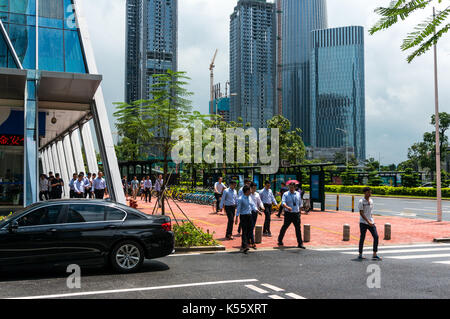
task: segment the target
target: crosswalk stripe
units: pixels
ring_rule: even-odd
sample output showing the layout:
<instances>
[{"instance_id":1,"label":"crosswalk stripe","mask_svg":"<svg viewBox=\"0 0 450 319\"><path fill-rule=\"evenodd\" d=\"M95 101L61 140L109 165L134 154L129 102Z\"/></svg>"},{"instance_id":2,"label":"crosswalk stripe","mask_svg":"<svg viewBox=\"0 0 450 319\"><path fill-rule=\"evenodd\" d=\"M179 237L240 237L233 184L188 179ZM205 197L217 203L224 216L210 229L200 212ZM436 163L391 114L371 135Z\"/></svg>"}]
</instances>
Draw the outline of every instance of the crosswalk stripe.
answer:
<instances>
[{"instance_id":1,"label":"crosswalk stripe","mask_svg":"<svg viewBox=\"0 0 450 319\"><path fill-rule=\"evenodd\" d=\"M450 265L450 260L448 261L436 261L432 263L441 264L445 264Z\"/></svg>"},{"instance_id":2,"label":"crosswalk stripe","mask_svg":"<svg viewBox=\"0 0 450 319\"><path fill-rule=\"evenodd\" d=\"M294 293L286 293L286 295L294 299L307 299Z\"/></svg>"},{"instance_id":3,"label":"crosswalk stripe","mask_svg":"<svg viewBox=\"0 0 450 319\"><path fill-rule=\"evenodd\" d=\"M421 244L417 245L403 245L383 246L379 246L380 249L402 248L406 248L411 247L411 248L422 247L436 247L449 246L450 248L450 244ZM345 248L325 248L313 249L316 251L344 251L357 250L357 247L347 247Z\"/></svg>"},{"instance_id":4,"label":"crosswalk stripe","mask_svg":"<svg viewBox=\"0 0 450 319\"><path fill-rule=\"evenodd\" d=\"M269 295L268 297L272 299L286 299L282 297L277 295Z\"/></svg>"},{"instance_id":5,"label":"crosswalk stripe","mask_svg":"<svg viewBox=\"0 0 450 319\"><path fill-rule=\"evenodd\" d=\"M378 252L378 253L383 254L400 253L419 252L429 252L442 251L446 251L450 250L450 247L440 248L441 247L437 248L428 248L410 249L406 249L388 250L380 249ZM341 252L344 254L353 254L357 255L359 253L355 252Z\"/></svg>"},{"instance_id":6,"label":"crosswalk stripe","mask_svg":"<svg viewBox=\"0 0 450 319\"><path fill-rule=\"evenodd\" d=\"M450 254L426 254L424 255L414 255L396 256L390 256L387 258L400 259L404 260L409 259L418 259L433 258L437 258L450 257Z\"/></svg>"},{"instance_id":7,"label":"crosswalk stripe","mask_svg":"<svg viewBox=\"0 0 450 319\"><path fill-rule=\"evenodd\" d=\"M280 288L277 287L266 283L267 284L261 284L261 285L277 292L284 291L284 289Z\"/></svg>"},{"instance_id":8,"label":"crosswalk stripe","mask_svg":"<svg viewBox=\"0 0 450 319\"><path fill-rule=\"evenodd\" d=\"M269 292L265 290L257 287L253 285L247 285L244 287L246 287L259 293L264 294Z\"/></svg>"}]
</instances>

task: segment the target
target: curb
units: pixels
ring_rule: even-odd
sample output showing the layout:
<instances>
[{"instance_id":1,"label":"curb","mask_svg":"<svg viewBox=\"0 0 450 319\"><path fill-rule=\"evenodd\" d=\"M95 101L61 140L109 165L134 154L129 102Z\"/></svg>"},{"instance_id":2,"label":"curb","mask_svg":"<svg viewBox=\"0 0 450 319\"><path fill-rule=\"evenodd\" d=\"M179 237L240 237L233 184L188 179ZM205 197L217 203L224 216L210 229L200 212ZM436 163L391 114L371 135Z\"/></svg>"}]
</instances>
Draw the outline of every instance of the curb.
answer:
<instances>
[{"instance_id":1,"label":"curb","mask_svg":"<svg viewBox=\"0 0 450 319\"><path fill-rule=\"evenodd\" d=\"M450 243L450 238L434 238L433 241L434 242L446 243Z\"/></svg>"},{"instance_id":2,"label":"curb","mask_svg":"<svg viewBox=\"0 0 450 319\"><path fill-rule=\"evenodd\" d=\"M203 252L202 253L210 252L225 251L226 249L226 247L222 245L217 245L219 246L205 246L185 247L175 247L175 254L180 253Z\"/></svg>"}]
</instances>

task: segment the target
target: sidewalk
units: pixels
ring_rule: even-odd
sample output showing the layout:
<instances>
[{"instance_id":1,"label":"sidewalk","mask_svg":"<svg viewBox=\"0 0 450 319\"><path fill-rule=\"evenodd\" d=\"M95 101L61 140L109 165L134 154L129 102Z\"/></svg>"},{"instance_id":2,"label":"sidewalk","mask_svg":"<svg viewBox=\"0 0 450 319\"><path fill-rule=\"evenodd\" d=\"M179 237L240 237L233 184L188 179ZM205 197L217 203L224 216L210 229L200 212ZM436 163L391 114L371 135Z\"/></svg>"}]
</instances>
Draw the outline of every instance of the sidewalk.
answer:
<instances>
[{"instance_id":1,"label":"sidewalk","mask_svg":"<svg viewBox=\"0 0 450 319\"><path fill-rule=\"evenodd\" d=\"M302 214L301 220L303 233L303 224L311 224L311 241L304 246L315 247L357 246L359 242L359 213L329 210L325 212L317 211L310 212L308 216ZM440 223L430 220L385 216L374 216L380 238L379 245L423 243L431 243L435 237L450 237L450 222L444 222ZM180 202L176 202L194 224L204 230L214 234L214 238L228 249L240 249L241 239L237 232L237 227L235 224L233 234L234 240L225 240L227 217L224 215L212 214L212 207L202 205ZM262 243L256 246L262 248L272 248L277 247L277 238L283 222L283 218L277 218L274 212L272 216L271 229L273 237L263 237ZM174 212L175 217L170 213L170 209L166 202L166 214L180 221L186 220L186 218L171 199L169 202ZM294 228L292 223L283 241L286 247L297 245ZM155 203L155 197L151 204L138 200L138 209L148 214L152 214ZM349 224L351 229L350 236L350 241L343 242L343 224ZM384 240L384 223L391 223L391 240ZM371 245L373 241L368 231L365 245ZM265 216L258 216L257 225L263 225ZM173 219L173 224L177 223Z\"/></svg>"}]
</instances>

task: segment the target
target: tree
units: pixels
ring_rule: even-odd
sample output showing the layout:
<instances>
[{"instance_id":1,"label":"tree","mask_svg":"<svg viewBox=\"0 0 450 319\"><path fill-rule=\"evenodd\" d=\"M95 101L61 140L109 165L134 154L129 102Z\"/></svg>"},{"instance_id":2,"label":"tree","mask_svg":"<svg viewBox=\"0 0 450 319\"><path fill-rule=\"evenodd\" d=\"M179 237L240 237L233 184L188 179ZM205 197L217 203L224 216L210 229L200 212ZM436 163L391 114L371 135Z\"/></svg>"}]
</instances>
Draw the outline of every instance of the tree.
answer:
<instances>
[{"instance_id":1,"label":"tree","mask_svg":"<svg viewBox=\"0 0 450 319\"><path fill-rule=\"evenodd\" d=\"M342 172L340 176L341 176L343 184L343 185L350 186L348 185L353 185L356 183L357 175L353 167L349 166L347 166L344 172Z\"/></svg>"},{"instance_id":2,"label":"tree","mask_svg":"<svg viewBox=\"0 0 450 319\"><path fill-rule=\"evenodd\" d=\"M369 159L365 161L366 172L367 171L379 171L380 167L380 163L373 158L369 158Z\"/></svg>"},{"instance_id":3,"label":"tree","mask_svg":"<svg viewBox=\"0 0 450 319\"><path fill-rule=\"evenodd\" d=\"M268 120L267 124L268 128L279 128L279 135L280 139L279 144L280 148L279 150L280 156L280 160L287 160L293 165L297 164L301 164L304 160L306 155L306 149L301 136L302 131L298 128L291 130L291 124L289 120L280 115L275 115L272 119Z\"/></svg>"},{"instance_id":4,"label":"tree","mask_svg":"<svg viewBox=\"0 0 450 319\"><path fill-rule=\"evenodd\" d=\"M383 180L381 178L378 174L378 171L370 171L368 174L368 185L371 186L379 186L383 184Z\"/></svg>"},{"instance_id":5,"label":"tree","mask_svg":"<svg viewBox=\"0 0 450 319\"><path fill-rule=\"evenodd\" d=\"M419 174L414 172L413 169L409 168L406 168L405 172L401 175L402 181L402 186L407 187L419 187L421 183L420 176Z\"/></svg>"},{"instance_id":6,"label":"tree","mask_svg":"<svg viewBox=\"0 0 450 319\"><path fill-rule=\"evenodd\" d=\"M412 62L415 58L425 53L447 33L450 27L449 15L450 13L450 5L442 11L436 12L436 16L430 15L426 20L416 26L413 31L409 33L403 41L401 48L403 51L414 50L407 58L408 63ZM393 0L388 7L380 7L374 10L382 18L368 31L372 35L377 32L387 29L400 22L408 19L412 14L427 8L430 12L432 7L439 4L444 0Z\"/></svg>"}]
</instances>

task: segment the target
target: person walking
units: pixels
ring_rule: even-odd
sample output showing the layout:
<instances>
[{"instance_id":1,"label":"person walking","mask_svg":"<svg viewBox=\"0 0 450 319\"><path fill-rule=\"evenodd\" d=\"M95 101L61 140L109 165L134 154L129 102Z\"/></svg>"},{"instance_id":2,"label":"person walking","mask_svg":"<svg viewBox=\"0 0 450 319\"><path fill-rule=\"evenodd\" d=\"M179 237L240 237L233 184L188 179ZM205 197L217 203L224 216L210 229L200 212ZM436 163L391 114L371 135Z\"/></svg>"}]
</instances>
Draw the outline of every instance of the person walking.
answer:
<instances>
[{"instance_id":1,"label":"person walking","mask_svg":"<svg viewBox=\"0 0 450 319\"><path fill-rule=\"evenodd\" d=\"M262 215L261 211L264 211L265 207L261 200L259 193L257 191L257 187L256 183L252 182L250 185L251 191L251 198L253 201L257 210L253 210L252 213L252 221L251 230L250 243L250 247L256 250L255 235L255 228L258 216L259 215L257 214Z\"/></svg>"},{"instance_id":2,"label":"person walking","mask_svg":"<svg viewBox=\"0 0 450 319\"><path fill-rule=\"evenodd\" d=\"M260 196L263 203L264 207L265 220L263 228L263 236L272 237L271 231L270 228L272 209L272 204L277 205L277 202L270 187L271 185L270 181L266 181L265 184L264 188L260 192Z\"/></svg>"},{"instance_id":3,"label":"person walking","mask_svg":"<svg viewBox=\"0 0 450 319\"><path fill-rule=\"evenodd\" d=\"M155 183L155 190L157 193L157 197L158 203L161 207L161 197L162 193L163 179L161 173L156 180Z\"/></svg>"},{"instance_id":4,"label":"person walking","mask_svg":"<svg viewBox=\"0 0 450 319\"><path fill-rule=\"evenodd\" d=\"M122 180L122 184L124 192L126 199L128 199L128 194L129 196L128 192L129 188L127 177L128 176L124 176Z\"/></svg>"},{"instance_id":5,"label":"person walking","mask_svg":"<svg viewBox=\"0 0 450 319\"><path fill-rule=\"evenodd\" d=\"M152 187L152 182L150 178L150 176L147 176L144 182L145 202L146 201L151 203L151 193L153 186Z\"/></svg>"},{"instance_id":6,"label":"person walking","mask_svg":"<svg viewBox=\"0 0 450 319\"><path fill-rule=\"evenodd\" d=\"M93 180L92 187L94 190L95 198L98 199L104 199L104 196L107 191L106 190L106 182L103 177L103 172L99 171L101 172L98 172L98 177Z\"/></svg>"},{"instance_id":7,"label":"person walking","mask_svg":"<svg viewBox=\"0 0 450 319\"><path fill-rule=\"evenodd\" d=\"M78 173L78 178L74 183L74 198L83 198L84 196L84 188L85 186L84 175L85 174L81 173L79 175Z\"/></svg>"},{"instance_id":8,"label":"person walking","mask_svg":"<svg viewBox=\"0 0 450 319\"><path fill-rule=\"evenodd\" d=\"M40 201L44 201L49 199L49 190L48 192L49 187L49 183L44 173L40 175L39 184L39 191L40 189L39 195Z\"/></svg>"},{"instance_id":9,"label":"person walking","mask_svg":"<svg viewBox=\"0 0 450 319\"><path fill-rule=\"evenodd\" d=\"M250 192L250 187L246 185L243 188L243 194L238 200L237 204L236 217L235 224L237 225L239 220L242 228L242 238L241 249L240 251L246 254L249 249L249 242L251 235L252 215L252 211L258 210L250 196L251 190Z\"/></svg>"},{"instance_id":10,"label":"person walking","mask_svg":"<svg viewBox=\"0 0 450 319\"><path fill-rule=\"evenodd\" d=\"M243 188L246 186L250 187L251 181L252 180L246 179L244 181L244 186L242 187L241 188L238 193L238 198L240 198L243 194ZM241 232L241 224L239 224L238 229L238 234L242 233Z\"/></svg>"},{"instance_id":11,"label":"person walking","mask_svg":"<svg viewBox=\"0 0 450 319\"><path fill-rule=\"evenodd\" d=\"M223 192L220 204L220 210L226 209L225 210L228 220L226 232L226 239L231 240L233 239L232 235L234 218L235 218L236 210L237 200L236 181L232 180L230 184L229 188L225 189Z\"/></svg>"},{"instance_id":12,"label":"person walking","mask_svg":"<svg viewBox=\"0 0 450 319\"><path fill-rule=\"evenodd\" d=\"M220 209L219 208L222 195L226 187L225 186L223 183L223 178L221 177L220 176L218 180L214 185L214 194L216 201L216 213L218 213Z\"/></svg>"},{"instance_id":13,"label":"person walking","mask_svg":"<svg viewBox=\"0 0 450 319\"><path fill-rule=\"evenodd\" d=\"M55 178L52 171L51 170L48 174L47 180L48 180L49 199L53 199L52 196L52 186L51 186L53 181Z\"/></svg>"},{"instance_id":14,"label":"person walking","mask_svg":"<svg viewBox=\"0 0 450 319\"><path fill-rule=\"evenodd\" d=\"M140 183L140 193L141 201L143 201L145 196L144 187L144 185L145 179L142 179Z\"/></svg>"},{"instance_id":15,"label":"person walking","mask_svg":"<svg viewBox=\"0 0 450 319\"><path fill-rule=\"evenodd\" d=\"M91 187L92 189L92 183L91 178L92 180L92 175L89 171L84 179L85 183L84 192L84 198L89 198Z\"/></svg>"},{"instance_id":16,"label":"person walking","mask_svg":"<svg viewBox=\"0 0 450 319\"><path fill-rule=\"evenodd\" d=\"M298 248L306 249L303 243L301 231L300 207L302 206L302 202L301 198L300 193L295 190L295 183L289 183L289 191L284 193L282 200L282 204L284 208L284 223L280 231L278 239L278 245L283 247L283 239L287 230L291 223L293 223L295 228L296 235L298 246Z\"/></svg>"},{"instance_id":17,"label":"person walking","mask_svg":"<svg viewBox=\"0 0 450 319\"><path fill-rule=\"evenodd\" d=\"M360 199L358 206L360 213L360 234L359 249L359 253L358 260L366 259L363 255L363 249L366 233L368 229L373 237L373 253L372 260L382 260L382 258L377 255L378 248L379 238L376 226L372 214L374 205L371 196L371 189L368 187L363 188L364 198Z\"/></svg>"},{"instance_id":18,"label":"person walking","mask_svg":"<svg viewBox=\"0 0 450 319\"><path fill-rule=\"evenodd\" d=\"M56 173L54 178L51 181L51 198L54 199L61 199L63 190L62 187L64 186L64 182L63 181L60 177L60 173Z\"/></svg>"},{"instance_id":19,"label":"person walking","mask_svg":"<svg viewBox=\"0 0 450 319\"><path fill-rule=\"evenodd\" d=\"M92 175L91 182L91 186L92 186L90 190L89 197L89 198L94 199L95 199L95 194L93 184L94 180L98 177L97 176L94 172Z\"/></svg>"},{"instance_id":20,"label":"person walking","mask_svg":"<svg viewBox=\"0 0 450 319\"><path fill-rule=\"evenodd\" d=\"M136 176L134 176L133 180L131 182L132 196L135 201L139 190L139 181L138 181Z\"/></svg>"},{"instance_id":21,"label":"person walking","mask_svg":"<svg viewBox=\"0 0 450 319\"><path fill-rule=\"evenodd\" d=\"M69 193L69 198L75 198L74 184L78 178L78 174L77 173L73 173L73 178L70 180L69 185L70 190Z\"/></svg>"},{"instance_id":22,"label":"person walking","mask_svg":"<svg viewBox=\"0 0 450 319\"><path fill-rule=\"evenodd\" d=\"M289 190L286 186L286 185L283 181L281 184L280 193L281 199L283 196L283 194ZM277 216L279 218L280 218L283 211L283 207L284 206L280 205L279 210Z\"/></svg>"}]
</instances>

